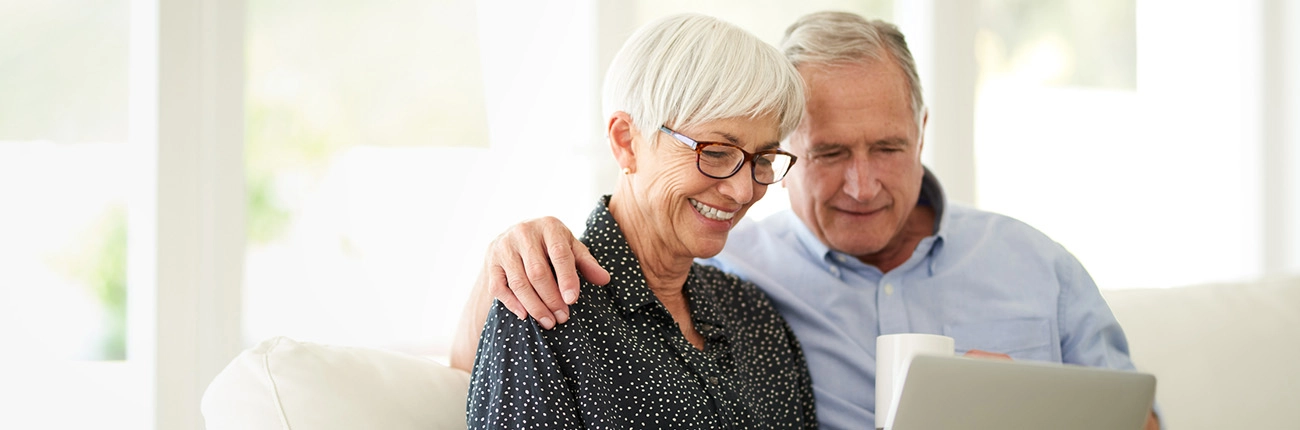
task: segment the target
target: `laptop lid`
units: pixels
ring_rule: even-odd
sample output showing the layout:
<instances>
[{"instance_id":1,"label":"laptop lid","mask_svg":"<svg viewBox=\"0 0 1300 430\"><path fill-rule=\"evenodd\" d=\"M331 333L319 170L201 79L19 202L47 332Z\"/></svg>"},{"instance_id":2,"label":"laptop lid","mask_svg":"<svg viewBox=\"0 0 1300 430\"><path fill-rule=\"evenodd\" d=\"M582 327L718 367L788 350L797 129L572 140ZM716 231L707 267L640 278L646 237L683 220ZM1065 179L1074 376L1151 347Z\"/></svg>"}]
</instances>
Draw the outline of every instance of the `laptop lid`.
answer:
<instances>
[{"instance_id":1,"label":"laptop lid","mask_svg":"<svg viewBox=\"0 0 1300 430\"><path fill-rule=\"evenodd\" d=\"M1060 430L1141 429L1154 399L1155 378L1150 374L1038 362L1018 362L957 357L919 356L911 361L894 420L894 430L973 429L1026 430L1055 429Z\"/></svg>"}]
</instances>

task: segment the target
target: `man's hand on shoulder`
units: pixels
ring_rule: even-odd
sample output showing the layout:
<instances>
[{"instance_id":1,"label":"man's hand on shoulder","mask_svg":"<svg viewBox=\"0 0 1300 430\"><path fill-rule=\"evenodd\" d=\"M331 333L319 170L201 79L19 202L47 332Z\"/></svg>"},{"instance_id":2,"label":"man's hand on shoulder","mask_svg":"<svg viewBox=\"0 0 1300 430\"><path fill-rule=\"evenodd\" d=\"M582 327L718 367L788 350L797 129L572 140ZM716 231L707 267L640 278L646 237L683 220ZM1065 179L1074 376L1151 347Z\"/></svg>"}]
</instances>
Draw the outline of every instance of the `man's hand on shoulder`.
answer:
<instances>
[{"instance_id":1,"label":"man's hand on shoulder","mask_svg":"<svg viewBox=\"0 0 1300 430\"><path fill-rule=\"evenodd\" d=\"M556 323L567 322L569 315L568 305L577 302L581 284L579 277L598 285L609 283L610 275L598 263L588 250L563 223L553 217L543 217L517 224L496 238L489 247L485 262L488 293L521 319L531 314L545 330L553 328Z\"/></svg>"}]
</instances>

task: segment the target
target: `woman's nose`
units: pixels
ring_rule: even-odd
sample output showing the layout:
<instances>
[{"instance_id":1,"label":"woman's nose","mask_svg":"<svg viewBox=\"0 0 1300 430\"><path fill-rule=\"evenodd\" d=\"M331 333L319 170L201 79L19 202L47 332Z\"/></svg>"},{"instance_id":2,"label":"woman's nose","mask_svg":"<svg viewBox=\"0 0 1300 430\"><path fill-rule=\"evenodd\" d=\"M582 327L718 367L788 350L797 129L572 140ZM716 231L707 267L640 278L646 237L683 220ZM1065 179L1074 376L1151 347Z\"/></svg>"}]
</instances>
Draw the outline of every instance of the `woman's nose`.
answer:
<instances>
[{"instance_id":1,"label":"woman's nose","mask_svg":"<svg viewBox=\"0 0 1300 430\"><path fill-rule=\"evenodd\" d=\"M740 170L730 177L722 180L721 190L724 195L741 204L747 204L753 199L754 193L754 188L759 185L752 178L752 163L745 163Z\"/></svg>"}]
</instances>

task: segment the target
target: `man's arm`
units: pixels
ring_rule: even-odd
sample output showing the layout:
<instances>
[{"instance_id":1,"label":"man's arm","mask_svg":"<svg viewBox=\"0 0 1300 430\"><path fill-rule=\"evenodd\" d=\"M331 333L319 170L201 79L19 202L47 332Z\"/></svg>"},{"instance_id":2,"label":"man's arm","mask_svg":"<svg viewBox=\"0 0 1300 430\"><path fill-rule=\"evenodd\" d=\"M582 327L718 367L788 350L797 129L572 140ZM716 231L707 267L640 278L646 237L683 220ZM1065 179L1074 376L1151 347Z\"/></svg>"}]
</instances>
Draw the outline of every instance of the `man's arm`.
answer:
<instances>
[{"instance_id":1,"label":"man's arm","mask_svg":"<svg viewBox=\"0 0 1300 430\"><path fill-rule=\"evenodd\" d=\"M1061 332L1063 363L1127 370L1136 370L1131 360L1128 343L1119 324L1102 296L1095 282L1075 257L1062 249L1065 258L1058 261L1057 273L1062 286L1059 323ZM1153 405L1144 426L1144 430L1157 430L1161 429L1157 407Z\"/></svg>"},{"instance_id":2,"label":"man's arm","mask_svg":"<svg viewBox=\"0 0 1300 430\"><path fill-rule=\"evenodd\" d=\"M568 305L577 301L580 288L579 272L588 281L602 286L609 282L609 273L602 268L584 245L574 237L571 231L556 218L546 217L524 222L511 227L490 245L482 268L458 324L451 351L450 366L467 371L472 369L481 331L494 297L521 320L531 314L543 328L549 329L568 320Z\"/></svg>"},{"instance_id":3,"label":"man's arm","mask_svg":"<svg viewBox=\"0 0 1300 430\"><path fill-rule=\"evenodd\" d=\"M487 293L485 271L483 269L476 280L474 286L463 310L454 335L449 360L450 367L456 368L471 373L474 364L481 333L490 310L493 298Z\"/></svg>"}]
</instances>

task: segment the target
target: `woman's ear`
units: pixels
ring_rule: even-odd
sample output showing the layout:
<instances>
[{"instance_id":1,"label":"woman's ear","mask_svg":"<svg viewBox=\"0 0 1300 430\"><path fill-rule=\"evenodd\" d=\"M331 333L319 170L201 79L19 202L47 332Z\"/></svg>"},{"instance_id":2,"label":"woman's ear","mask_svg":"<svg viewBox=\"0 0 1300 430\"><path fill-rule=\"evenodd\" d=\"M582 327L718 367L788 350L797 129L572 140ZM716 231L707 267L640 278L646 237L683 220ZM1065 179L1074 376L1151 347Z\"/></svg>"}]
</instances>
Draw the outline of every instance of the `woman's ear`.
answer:
<instances>
[{"instance_id":1,"label":"woman's ear","mask_svg":"<svg viewBox=\"0 0 1300 430\"><path fill-rule=\"evenodd\" d=\"M627 112L618 111L611 116L607 127L607 132L612 153L621 169L632 174L636 171L636 156L634 142L639 133L630 116Z\"/></svg>"}]
</instances>

